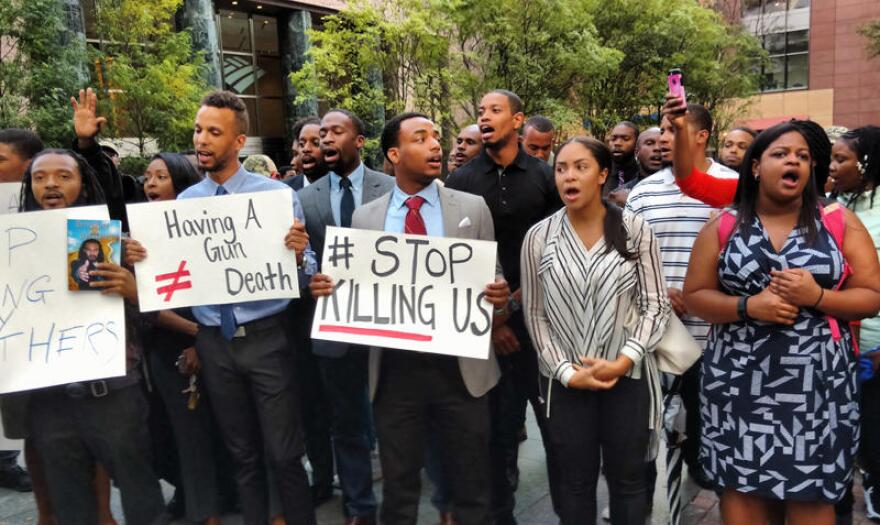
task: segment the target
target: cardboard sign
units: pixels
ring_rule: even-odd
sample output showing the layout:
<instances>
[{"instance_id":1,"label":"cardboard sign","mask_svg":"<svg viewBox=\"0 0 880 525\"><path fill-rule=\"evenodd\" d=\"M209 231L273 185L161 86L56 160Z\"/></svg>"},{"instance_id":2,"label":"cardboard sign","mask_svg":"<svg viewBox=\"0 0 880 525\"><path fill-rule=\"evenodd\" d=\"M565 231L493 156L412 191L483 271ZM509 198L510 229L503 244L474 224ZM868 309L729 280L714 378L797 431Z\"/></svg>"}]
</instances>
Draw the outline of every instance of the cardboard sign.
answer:
<instances>
[{"instance_id":1,"label":"cardboard sign","mask_svg":"<svg viewBox=\"0 0 880 525\"><path fill-rule=\"evenodd\" d=\"M139 241L147 251L147 259L136 265L140 308L143 312L190 306L227 304L260 300L294 298L300 296L295 252L286 248L284 239L294 221L292 192L288 190L273 191L127 205L131 237Z\"/></svg>"},{"instance_id":2,"label":"cardboard sign","mask_svg":"<svg viewBox=\"0 0 880 525\"><path fill-rule=\"evenodd\" d=\"M126 370L126 338L123 298L97 293L69 292L67 284L67 218L90 219L108 219L107 208L95 206L65 210L31 212L0 217L0 334L0 394L81 381L94 380L124 375Z\"/></svg>"},{"instance_id":3,"label":"cardboard sign","mask_svg":"<svg viewBox=\"0 0 880 525\"><path fill-rule=\"evenodd\" d=\"M384 347L474 358L488 359L493 308L483 297L485 286L495 280L496 242L423 236L327 227L322 272L333 278L335 293L318 301L312 331L312 338L370 346Z\"/></svg>"},{"instance_id":4,"label":"cardboard sign","mask_svg":"<svg viewBox=\"0 0 880 525\"><path fill-rule=\"evenodd\" d=\"M12 183L0 183L0 215L12 214L18 212L20 199L21 183L14 182Z\"/></svg>"}]
</instances>

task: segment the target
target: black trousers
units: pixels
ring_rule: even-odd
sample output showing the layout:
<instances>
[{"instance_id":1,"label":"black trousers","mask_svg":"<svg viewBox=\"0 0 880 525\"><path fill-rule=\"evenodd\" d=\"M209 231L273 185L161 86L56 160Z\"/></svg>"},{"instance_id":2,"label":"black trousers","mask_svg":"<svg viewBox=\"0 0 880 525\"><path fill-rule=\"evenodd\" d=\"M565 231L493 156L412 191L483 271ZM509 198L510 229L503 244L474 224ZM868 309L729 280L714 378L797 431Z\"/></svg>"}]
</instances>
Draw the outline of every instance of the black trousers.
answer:
<instances>
[{"instance_id":1,"label":"black trousers","mask_svg":"<svg viewBox=\"0 0 880 525\"><path fill-rule=\"evenodd\" d=\"M196 348L202 363L202 375L218 425L236 466L236 479L241 499L243 520L248 525L262 525L269 519L269 509L266 464L272 469L279 493L284 516L288 523L311 525L316 523L307 476L301 462L304 448L295 380L294 359L280 314L245 326L247 336L228 341L222 337L219 327L200 327L196 340Z\"/></svg>"},{"instance_id":2,"label":"black trousers","mask_svg":"<svg viewBox=\"0 0 880 525\"><path fill-rule=\"evenodd\" d=\"M100 398L72 399L59 389L53 389L35 392L31 400L28 415L30 435L40 457L45 471L50 496L58 523L62 525L94 525L98 521L94 485L95 465L97 461L104 466L119 489L126 523L134 525L153 525L167 522L164 512L164 502L159 483L152 469L149 438L147 431L147 404L138 384L112 391Z\"/></svg>"},{"instance_id":3,"label":"black trousers","mask_svg":"<svg viewBox=\"0 0 880 525\"><path fill-rule=\"evenodd\" d=\"M491 475L492 523L496 525L516 525L514 516L515 502L514 486L508 474L511 467L517 464L520 431L525 424L527 405L531 404L541 434L547 460L548 477L552 506L558 514L559 489L558 478L552 459L554 453L548 438L544 413L545 409L539 383L538 359L521 314L515 314L508 322L520 343L520 351L506 356L499 356L498 360L502 373L501 381L490 391L491 435Z\"/></svg>"},{"instance_id":4,"label":"black trousers","mask_svg":"<svg viewBox=\"0 0 880 525\"><path fill-rule=\"evenodd\" d=\"M384 525L416 525L421 486L420 472L425 463L429 429L437 428L440 434L443 469L451 485L453 514L460 525L488 525L489 521L489 413L487 396L475 398L468 392L462 380L457 358L403 351L387 350L383 354L378 388L374 402L374 412L384 479L380 521Z\"/></svg>"},{"instance_id":5,"label":"black trousers","mask_svg":"<svg viewBox=\"0 0 880 525\"><path fill-rule=\"evenodd\" d=\"M649 440L648 420L650 405L648 386L644 379L635 380L624 377L609 391L593 391L569 389L554 379L550 396L551 410L547 429L554 452L553 460L558 474L559 491L558 512L561 525L579 525L596 523L597 512L596 489L601 464L603 464L610 495L611 524L620 525L644 525L647 501L645 456ZM548 380L544 377L541 382L546 385Z\"/></svg>"}]
</instances>

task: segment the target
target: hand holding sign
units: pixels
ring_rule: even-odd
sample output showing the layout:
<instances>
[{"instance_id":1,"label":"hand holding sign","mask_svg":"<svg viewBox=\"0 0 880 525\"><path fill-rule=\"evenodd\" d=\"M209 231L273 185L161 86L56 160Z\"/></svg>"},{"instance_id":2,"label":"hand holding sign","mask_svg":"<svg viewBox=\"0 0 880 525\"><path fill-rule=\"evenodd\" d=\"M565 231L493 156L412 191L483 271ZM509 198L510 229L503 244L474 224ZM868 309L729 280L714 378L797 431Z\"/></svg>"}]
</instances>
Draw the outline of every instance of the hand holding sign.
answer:
<instances>
[{"instance_id":1,"label":"hand holding sign","mask_svg":"<svg viewBox=\"0 0 880 525\"><path fill-rule=\"evenodd\" d=\"M294 222L284 239L285 245L288 249L295 251L297 263L301 264L304 250L305 250L308 244L309 237L304 224L294 219Z\"/></svg>"},{"instance_id":2,"label":"hand holding sign","mask_svg":"<svg viewBox=\"0 0 880 525\"><path fill-rule=\"evenodd\" d=\"M138 300L137 285L133 274L128 270L118 265L111 263L96 263L97 269L88 273L94 276L102 278L90 283L91 288L99 288L103 294L115 294L127 300L132 304L137 304Z\"/></svg>"},{"instance_id":3,"label":"hand holding sign","mask_svg":"<svg viewBox=\"0 0 880 525\"><path fill-rule=\"evenodd\" d=\"M147 251L141 244L141 243L134 239L123 239L124 247L124 264L127 266L132 267L137 263L141 262L147 258Z\"/></svg>"}]
</instances>

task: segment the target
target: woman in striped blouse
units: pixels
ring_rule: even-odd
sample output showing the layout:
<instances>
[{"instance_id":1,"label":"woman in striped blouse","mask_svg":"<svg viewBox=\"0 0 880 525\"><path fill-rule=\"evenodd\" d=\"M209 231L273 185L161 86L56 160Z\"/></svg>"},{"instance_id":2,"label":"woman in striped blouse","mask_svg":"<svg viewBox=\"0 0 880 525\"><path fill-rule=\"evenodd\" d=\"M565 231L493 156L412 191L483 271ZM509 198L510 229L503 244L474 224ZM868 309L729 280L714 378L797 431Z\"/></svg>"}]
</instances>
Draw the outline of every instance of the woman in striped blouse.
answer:
<instances>
[{"instance_id":1,"label":"woman in striped blouse","mask_svg":"<svg viewBox=\"0 0 880 525\"><path fill-rule=\"evenodd\" d=\"M644 524L646 508L645 461L655 455L662 408L656 364L652 351L662 337L670 310L657 242L649 226L639 217L625 213L602 198L602 189L612 162L608 146L594 139L578 137L563 144L555 159L556 186L566 207L534 226L526 235L521 256L524 309L527 326L540 357L546 397L550 444L560 477L560 516L562 525L596 523L596 490L601 456L609 486L612 524Z\"/></svg>"}]
</instances>

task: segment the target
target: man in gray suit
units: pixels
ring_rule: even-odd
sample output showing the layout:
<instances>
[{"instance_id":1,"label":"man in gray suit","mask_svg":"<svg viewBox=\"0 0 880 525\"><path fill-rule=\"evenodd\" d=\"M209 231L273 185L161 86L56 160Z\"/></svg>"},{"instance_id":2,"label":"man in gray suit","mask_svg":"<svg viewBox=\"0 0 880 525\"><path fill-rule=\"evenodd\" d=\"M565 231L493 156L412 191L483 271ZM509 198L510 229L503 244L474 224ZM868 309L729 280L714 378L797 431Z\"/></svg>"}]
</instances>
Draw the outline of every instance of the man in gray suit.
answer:
<instances>
[{"instance_id":1,"label":"man in gray suit","mask_svg":"<svg viewBox=\"0 0 880 525\"><path fill-rule=\"evenodd\" d=\"M429 429L433 425L441 434L443 462L452 487L452 505L455 522L461 525L484 525L490 522L489 465L489 409L487 393L498 381L500 373L493 351L485 360L397 350L371 349L369 377L384 476L384 489L381 516L382 525L416 525L420 490L419 474L424 462ZM392 192L362 207L354 214L353 227L393 232L487 240L494 240L494 227L490 212L482 198L441 187L435 182L441 171L442 157L435 125L424 114L406 113L389 120L382 134L382 151L394 167L397 184ZM498 266L496 281L485 288L486 299L497 308L504 308L511 293ZM327 275L317 274L310 285L314 296L330 295L333 281Z\"/></svg>"},{"instance_id":2,"label":"man in gray suit","mask_svg":"<svg viewBox=\"0 0 880 525\"><path fill-rule=\"evenodd\" d=\"M372 488L371 439L371 414L367 389L367 351L349 351L349 344L313 340L311 349L317 356L326 393L332 407L331 432L342 492L347 525L371 524L375 522L376 501ZM344 110L331 110L322 118L320 128L321 151L330 173L298 192L304 211L308 233L320 267L323 257L326 226L350 227L355 209L391 191L394 186L394 178L365 167L360 158L360 151L364 144L364 126L358 117Z\"/></svg>"}]
</instances>

